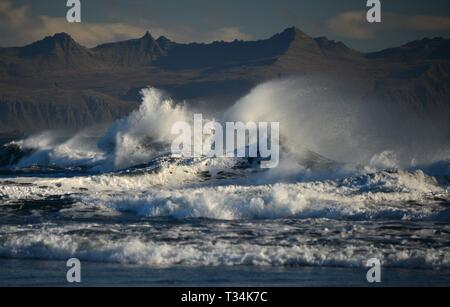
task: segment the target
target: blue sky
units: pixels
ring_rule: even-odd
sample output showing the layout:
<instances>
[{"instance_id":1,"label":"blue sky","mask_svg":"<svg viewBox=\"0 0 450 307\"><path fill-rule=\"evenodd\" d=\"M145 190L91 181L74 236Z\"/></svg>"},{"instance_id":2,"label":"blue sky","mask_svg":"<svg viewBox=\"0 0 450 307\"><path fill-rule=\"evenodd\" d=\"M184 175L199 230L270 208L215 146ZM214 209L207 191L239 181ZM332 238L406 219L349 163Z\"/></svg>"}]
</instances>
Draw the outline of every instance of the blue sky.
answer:
<instances>
[{"instance_id":1,"label":"blue sky","mask_svg":"<svg viewBox=\"0 0 450 307\"><path fill-rule=\"evenodd\" d=\"M147 29L155 36L164 35L173 40L182 42L242 39L246 40L266 38L291 26L296 26L311 36L325 36L335 40L339 40L356 49L364 51L376 50L399 45L415 39L438 36L450 37L450 1L446 0L411 1L405 0L382 0L382 24L370 24L365 21L366 0L180 0L148 1L142 0L82 0L82 23L75 25L65 22L66 0L0 0L0 32L5 33L0 40L1 46L21 45L51 34L63 31L68 32L83 44L91 46L104 42L141 36Z\"/></svg>"}]
</instances>

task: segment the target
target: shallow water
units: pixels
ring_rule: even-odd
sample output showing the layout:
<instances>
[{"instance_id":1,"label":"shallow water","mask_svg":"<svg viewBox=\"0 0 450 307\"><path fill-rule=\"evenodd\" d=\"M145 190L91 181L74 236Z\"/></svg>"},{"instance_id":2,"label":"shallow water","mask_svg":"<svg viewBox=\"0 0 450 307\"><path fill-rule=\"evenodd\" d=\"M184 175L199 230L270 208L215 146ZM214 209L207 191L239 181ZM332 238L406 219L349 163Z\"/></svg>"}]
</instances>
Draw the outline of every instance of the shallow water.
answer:
<instances>
[{"instance_id":1,"label":"shallow water","mask_svg":"<svg viewBox=\"0 0 450 307\"><path fill-rule=\"evenodd\" d=\"M449 286L449 271L437 271L402 269L386 269L382 271L381 283L371 284L366 281L366 270L359 268L316 267L250 267L246 266L230 267L187 267L179 266L167 268L153 268L112 263L88 262L81 264L81 283L75 284L66 282L66 269L65 262L60 261L0 259L0 286L12 287L17 286L61 286L65 287L82 286L88 287L105 286L193 287L274 287L347 286L426 286Z\"/></svg>"}]
</instances>

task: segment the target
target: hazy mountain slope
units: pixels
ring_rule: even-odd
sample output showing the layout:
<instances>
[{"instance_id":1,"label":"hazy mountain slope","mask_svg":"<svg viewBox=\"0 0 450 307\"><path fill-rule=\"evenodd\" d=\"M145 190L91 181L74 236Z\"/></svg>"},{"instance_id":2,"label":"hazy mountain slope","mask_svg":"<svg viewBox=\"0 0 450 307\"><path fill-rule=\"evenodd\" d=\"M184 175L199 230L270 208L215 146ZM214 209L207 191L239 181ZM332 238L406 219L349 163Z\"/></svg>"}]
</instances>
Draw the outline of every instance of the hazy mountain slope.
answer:
<instances>
[{"instance_id":1,"label":"hazy mountain slope","mask_svg":"<svg viewBox=\"0 0 450 307\"><path fill-rule=\"evenodd\" d=\"M450 40L438 37L432 39L426 38L408 43L398 48L391 48L376 52L367 54L367 57L371 59L382 59L394 61L412 61L435 60L450 60Z\"/></svg>"}]
</instances>

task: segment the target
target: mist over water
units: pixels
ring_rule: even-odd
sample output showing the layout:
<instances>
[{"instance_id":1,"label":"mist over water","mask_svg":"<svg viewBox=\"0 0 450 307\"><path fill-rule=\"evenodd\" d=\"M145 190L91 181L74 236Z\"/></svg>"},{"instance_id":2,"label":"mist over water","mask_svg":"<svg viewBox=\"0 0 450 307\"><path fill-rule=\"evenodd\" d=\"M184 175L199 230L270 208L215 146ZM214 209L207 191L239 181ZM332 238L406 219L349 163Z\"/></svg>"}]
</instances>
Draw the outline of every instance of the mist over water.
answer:
<instances>
[{"instance_id":1,"label":"mist over water","mask_svg":"<svg viewBox=\"0 0 450 307\"><path fill-rule=\"evenodd\" d=\"M447 136L448 132L439 129L439 124L428 119L425 114L418 114L409 109L397 107L368 99L364 100L340 89L332 81L316 78L295 78L268 82L258 85L227 110L221 118L213 119L223 123L227 121L280 122L281 133L282 159L300 161L308 160L310 152L351 167L358 166L372 167L376 169L389 168L409 168L449 159L450 155L450 142ZM194 114L189 109L186 103L174 101L155 88L142 89L142 103L139 109L133 112L128 117L115 121L97 142L86 142L90 132L85 131L61 142L53 132L47 132L16 142L21 148L33 150L33 154L22 159L16 166L22 167L35 164L64 166L81 164L91 166L93 171L117 170L149 162L153 158L170 151L170 142L176 137L170 133L172 125L179 121L192 123ZM205 113L204 122L214 120Z\"/></svg>"},{"instance_id":2,"label":"mist over water","mask_svg":"<svg viewBox=\"0 0 450 307\"><path fill-rule=\"evenodd\" d=\"M307 149L334 160L348 163L365 165L374 164L381 167L407 167L417 164L428 163L449 158L450 143L447 137L447 132L438 129L436 123L426 119L425 114L415 114L412 110L400 108L368 99L364 100L342 90L329 80L299 78L279 81L267 82L256 87L247 95L239 100L226 114L226 118L248 121L253 120L279 121L285 147L295 153Z\"/></svg>"}]
</instances>

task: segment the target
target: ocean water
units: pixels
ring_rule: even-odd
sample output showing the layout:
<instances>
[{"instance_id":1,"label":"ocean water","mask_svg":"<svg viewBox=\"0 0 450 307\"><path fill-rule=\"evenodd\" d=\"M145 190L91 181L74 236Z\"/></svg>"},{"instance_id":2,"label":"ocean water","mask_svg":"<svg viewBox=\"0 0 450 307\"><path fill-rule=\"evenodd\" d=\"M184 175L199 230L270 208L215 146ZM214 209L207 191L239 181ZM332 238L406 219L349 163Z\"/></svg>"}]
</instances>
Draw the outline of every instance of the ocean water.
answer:
<instances>
[{"instance_id":1,"label":"ocean water","mask_svg":"<svg viewBox=\"0 0 450 307\"><path fill-rule=\"evenodd\" d=\"M190 267L178 266L157 268L137 265L100 262L82 262L81 267L81 283L68 283L65 278L67 269L65 261L58 261L23 259L0 259L0 264L2 268L0 272L0 286L7 287L29 286L58 287L114 287L118 286L125 287L135 286L144 287L284 287L386 287L394 286L425 287L448 287L448 271L442 270L427 270L387 268L382 270L381 283L369 284L366 279L366 270L362 268L320 267L294 267L274 267L236 266Z\"/></svg>"},{"instance_id":2,"label":"ocean water","mask_svg":"<svg viewBox=\"0 0 450 307\"><path fill-rule=\"evenodd\" d=\"M143 106L127 118L117 122L99 136L93 136L86 132L65 138L50 132L4 144L1 151L0 188L0 285L65 285L66 260L74 257L81 260L85 285L150 285L252 286L366 285L367 259L378 258L382 265L382 285L450 285L450 164L445 157L406 165L400 151L382 151L371 156L365 164L358 161L343 161L321 155L327 147L301 148L289 141L292 135L285 133L280 165L277 169L260 169L258 159L216 158L173 158L164 145L168 143L170 123L190 116L183 107L175 106L157 91L150 89L144 92ZM225 116L236 113L236 107ZM248 96L240 103L247 104Z\"/></svg>"}]
</instances>

